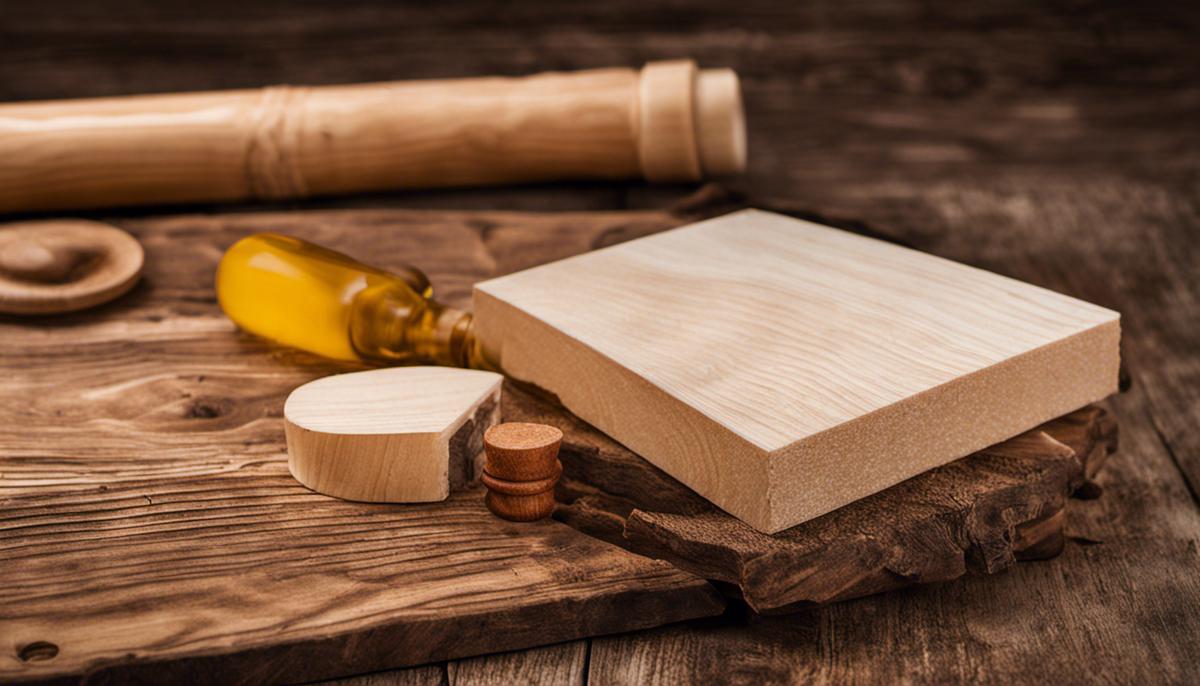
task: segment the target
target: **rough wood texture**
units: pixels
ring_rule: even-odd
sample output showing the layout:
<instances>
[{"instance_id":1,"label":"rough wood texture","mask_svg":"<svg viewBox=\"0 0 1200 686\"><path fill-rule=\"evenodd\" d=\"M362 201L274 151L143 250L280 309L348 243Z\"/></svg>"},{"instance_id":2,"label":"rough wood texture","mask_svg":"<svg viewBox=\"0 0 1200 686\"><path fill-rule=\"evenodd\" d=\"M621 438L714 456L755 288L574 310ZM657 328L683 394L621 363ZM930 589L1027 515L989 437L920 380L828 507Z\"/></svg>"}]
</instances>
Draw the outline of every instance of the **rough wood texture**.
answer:
<instances>
[{"instance_id":1,"label":"rough wood texture","mask_svg":"<svg viewBox=\"0 0 1200 686\"><path fill-rule=\"evenodd\" d=\"M7 499L0 510L5 558L1 568L9 595L0 607L0 631L12 645L0 664L0 675L6 683L71 676L160 683L202 679L231 683L295 681L409 665L614 632L719 612L720 604L706 584L665 564L634 556L551 521L520 525L503 522L485 511L479 489L457 494L443 504L390 507L344 502L309 493L286 477L230 474ZM38 642L57 646L58 655L45 661L29 657Z\"/></svg>"},{"instance_id":2,"label":"rough wood texture","mask_svg":"<svg viewBox=\"0 0 1200 686\"><path fill-rule=\"evenodd\" d=\"M477 477L476 462L483 448L483 433L499 421L502 376L491 372L438 367L406 367L333 375L304 384L289 394L283 408L290 472L303 484L320 493L356 501L404 503L441 501L454 489L463 488Z\"/></svg>"},{"instance_id":3,"label":"rough wood texture","mask_svg":"<svg viewBox=\"0 0 1200 686\"><path fill-rule=\"evenodd\" d=\"M626 448L553 405L510 385L505 401L505 418L519 421L535 418L557 425L565 434L562 452L565 473L557 491L561 504L555 517L582 530L645 555L662 558L699 575L730 584L759 612L777 613L918 584L945 581L972 572L993 574L1008 568L1015 560L1051 557L1062 550L1067 495L1087 484L1116 445L1116 426L1101 408L1086 408L973 455L921 475L820 518L772 536L758 532L725 513Z\"/></svg>"},{"instance_id":4,"label":"rough wood texture","mask_svg":"<svg viewBox=\"0 0 1200 686\"><path fill-rule=\"evenodd\" d=\"M493 654L454 661L441 665L395 670L331 681L321 682L321 686L487 686L493 684L519 684L533 686L581 686L587 682L588 654L589 642L585 640L553 645L522 651Z\"/></svg>"},{"instance_id":5,"label":"rough wood texture","mask_svg":"<svg viewBox=\"0 0 1200 686\"><path fill-rule=\"evenodd\" d=\"M548 686L581 686L586 683L588 645L585 640L526 651L485 656L452 662L448 666L448 682L457 686L486 686L494 684L544 684Z\"/></svg>"},{"instance_id":6,"label":"rough wood texture","mask_svg":"<svg viewBox=\"0 0 1200 686\"><path fill-rule=\"evenodd\" d=\"M1194 684L1200 682L1195 646L1200 644L1200 507L1200 281L1196 181L1200 167L1200 6L1164 0L1124 3L868 0L864 2L745 0L732 13L728 2L702 0L680 7L625 0L588 5L542 2L510 3L499 13L492 3L290 2L283 10L259 3L9 2L0 25L0 101L262 86L271 83L334 83L597 67L688 55L739 70L750 122L750 167L734 184L760 206L787 207L817 221L850 227L1096 302L1123 313L1123 360L1132 390L1105 404L1121 425L1121 449L1100 474L1104 497L1069 507L1066 551L1050 561L1015 565L1004 574L920 587L765 620L740 617L593 641L586 673L593 684L765 683ZM577 184L533 188L407 193L319 202L319 206L571 210L663 206L687 190L633 184ZM431 226L395 226L396 233L456 241L472 263L471 279L514 268L522 249L552 241L572 248L549 259L635 231L615 221L604 230L500 224L468 231L429 219ZM149 384L162 410L147 402L143 422L210 425L214 439L241 437L224 430L246 420L222 393L182 400L165 377ZM450 261L389 234L374 252L315 227L312 235L367 257L404 249L433 270L440 289L461 292L470 279L455 273ZM18 470L28 483L49 466L78 469L79 461L4 436L26 463L5 462L0 471ZM47 408L4 396L0 411L18 423ZM171 287L176 311L206 308L203 294ZM190 402L225 412L224 416L183 420ZM180 453L160 438L154 446L165 458ZM155 284L166 275L149 264ZM68 409L62 422L81 421Z\"/></svg>"},{"instance_id":7,"label":"rough wood texture","mask_svg":"<svg viewBox=\"0 0 1200 686\"><path fill-rule=\"evenodd\" d=\"M780 532L1116 392L1120 318L1116 312L1034 286L881 241L764 211L744 210L475 285L475 331L486 355L510 376L556 395L565 407L760 532Z\"/></svg>"},{"instance_id":8,"label":"rough wood texture","mask_svg":"<svg viewBox=\"0 0 1200 686\"><path fill-rule=\"evenodd\" d=\"M466 245L433 238L510 233L514 243L589 226L595 233L647 230L681 221L661 213L583 217L370 212L168 218L127 223L148 250L145 284L119 303L46 322L0 321L0 539L0 575L7 589L0 607L0 682L68 677L164 682L200 679L244 683L306 680L562 641L720 612L721 599L708 584L667 564L628 553L553 521L513 525L486 512L481 488L460 492L441 504L394 506L348 502L313 494L287 475L281 414L286 393L305 381L347 367L286 350L237 332L220 313L212 292L212 272L223 248L245 232L289 225L297 234L355 252L429 265L450 299L465 297L472 270L495 268L472 260ZM455 290L448 268L464 283ZM568 240L549 251L570 250Z\"/></svg>"}]
</instances>

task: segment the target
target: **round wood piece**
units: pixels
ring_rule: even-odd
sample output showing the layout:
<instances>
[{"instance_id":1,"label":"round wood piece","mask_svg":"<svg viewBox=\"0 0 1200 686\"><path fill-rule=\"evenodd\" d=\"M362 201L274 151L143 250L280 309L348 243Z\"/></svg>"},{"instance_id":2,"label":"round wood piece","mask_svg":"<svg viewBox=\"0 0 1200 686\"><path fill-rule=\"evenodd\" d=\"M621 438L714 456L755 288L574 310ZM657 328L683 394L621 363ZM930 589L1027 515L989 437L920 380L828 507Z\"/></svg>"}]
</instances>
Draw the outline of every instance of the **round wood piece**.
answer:
<instances>
[{"instance_id":1,"label":"round wood piece","mask_svg":"<svg viewBox=\"0 0 1200 686\"><path fill-rule=\"evenodd\" d=\"M484 434L486 461L481 479L488 490L485 500L487 508L499 517L514 521L533 521L547 517L552 513L555 505L554 487L563 469L557 457L563 434L559 429L548 425L532 423L506 423L491 427Z\"/></svg>"},{"instance_id":2,"label":"round wood piece","mask_svg":"<svg viewBox=\"0 0 1200 686\"><path fill-rule=\"evenodd\" d=\"M485 469L488 474L499 479L513 481L535 481L549 478L556 475L557 455L563 436L562 432L555 427L542 424L513 422L495 425L484 433L484 442L487 459Z\"/></svg>"},{"instance_id":3,"label":"round wood piece","mask_svg":"<svg viewBox=\"0 0 1200 686\"><path fill-rule=\"evenodd\" d=\"M0 312L21 315L62 313L80 310L107 302L129 291L140 277L144 261L144 251L136 239L124 231L110 225L84 220L46 220L16 223L0 226Z\"/></svg>"}]
</instances>

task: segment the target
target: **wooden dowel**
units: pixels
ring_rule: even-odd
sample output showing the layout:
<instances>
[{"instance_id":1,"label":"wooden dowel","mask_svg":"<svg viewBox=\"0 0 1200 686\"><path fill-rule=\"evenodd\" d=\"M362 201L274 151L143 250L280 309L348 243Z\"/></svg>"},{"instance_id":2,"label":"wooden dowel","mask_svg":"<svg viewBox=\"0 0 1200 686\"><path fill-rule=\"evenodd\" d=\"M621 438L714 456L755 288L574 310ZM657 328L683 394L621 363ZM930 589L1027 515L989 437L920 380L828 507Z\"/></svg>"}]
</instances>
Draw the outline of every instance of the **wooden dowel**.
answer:
<instances>
[{"instance_id":1,"label":"wooden dowel","mask_svg":"<svg viewBox=\"0 0 1200 686\"><path fill-rule=\"evenodd\" d=\"M650 63L644 69L609 69L508 78L481 78L312 87L273 86L264 89L0 104L0 212L183 202L282 198L395 189L486 185L569 179L645 178L652 181L691 181L740 172L745 163L745 132L737 77L731 70L698 70L690 60Z\"/></svg>"}]
</instances>

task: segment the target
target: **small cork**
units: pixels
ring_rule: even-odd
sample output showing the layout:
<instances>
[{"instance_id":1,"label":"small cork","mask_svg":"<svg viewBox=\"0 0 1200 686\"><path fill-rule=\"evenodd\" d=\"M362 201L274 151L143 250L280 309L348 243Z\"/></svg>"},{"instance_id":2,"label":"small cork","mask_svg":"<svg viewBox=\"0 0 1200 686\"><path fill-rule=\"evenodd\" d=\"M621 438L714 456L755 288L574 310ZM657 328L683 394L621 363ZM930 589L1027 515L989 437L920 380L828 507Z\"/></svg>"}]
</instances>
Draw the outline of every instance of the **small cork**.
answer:
<instances>
[{"instance_id":1,"label":"small cork","mask_svg":"<svg viewBox=\"0 0 1200 686\"><path fill-rule=\"evenodd\" d=\"M513 521L535 521L549 516L554 508L554 488L563 469L557 457L563 436L561 430L548 425L529 423L505 423L490 427L484 434L484 445L486 460L481 480L488 490L485 502L491 512L501 518Z\"/></svg>"}]
</instances>

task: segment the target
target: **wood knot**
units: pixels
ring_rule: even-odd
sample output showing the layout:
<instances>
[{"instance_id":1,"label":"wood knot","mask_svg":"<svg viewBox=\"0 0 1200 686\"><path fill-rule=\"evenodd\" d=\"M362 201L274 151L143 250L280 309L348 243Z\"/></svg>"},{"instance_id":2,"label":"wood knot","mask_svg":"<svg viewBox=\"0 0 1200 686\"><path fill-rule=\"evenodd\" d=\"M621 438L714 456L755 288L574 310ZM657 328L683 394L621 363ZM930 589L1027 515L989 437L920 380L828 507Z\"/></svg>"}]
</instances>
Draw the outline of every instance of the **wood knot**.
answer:
<instances>
[{"instance_id":1,"label":"wood knot","mask_svg":"<svg viewBox=\"0 0 1200 686\"><path fill-rule=\"evenodd\" d=\"M561 430L548 425L529 423L506 423L491 427L483 434L486 460L481 480L488 490L485 503L490 511L501 518L513 521L535 521L549 516L554 508L554 487L562 473L562 466L557 457L563 436Z\"/></svg>"}]
</instances>

